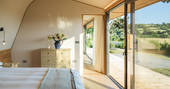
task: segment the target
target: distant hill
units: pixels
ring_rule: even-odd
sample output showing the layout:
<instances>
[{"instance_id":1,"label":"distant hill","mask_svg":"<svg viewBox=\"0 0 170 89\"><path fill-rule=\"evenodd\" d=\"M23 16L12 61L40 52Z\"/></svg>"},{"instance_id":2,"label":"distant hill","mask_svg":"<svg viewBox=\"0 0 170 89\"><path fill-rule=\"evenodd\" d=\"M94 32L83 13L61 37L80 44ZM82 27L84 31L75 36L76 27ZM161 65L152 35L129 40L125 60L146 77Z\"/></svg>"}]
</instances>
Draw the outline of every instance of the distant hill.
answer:
<instances>
[{"instance_id":1,"label":"distant hill","mask_svg":"<svg viewBox=\"0 0 170 89\"><path fill-rule=\"evenodd\" d=\"M160 24L136 24L135 27L136 36L138 37L145 38L170 38L170 23L164 23Z\"/></svg>"}]
</instances>

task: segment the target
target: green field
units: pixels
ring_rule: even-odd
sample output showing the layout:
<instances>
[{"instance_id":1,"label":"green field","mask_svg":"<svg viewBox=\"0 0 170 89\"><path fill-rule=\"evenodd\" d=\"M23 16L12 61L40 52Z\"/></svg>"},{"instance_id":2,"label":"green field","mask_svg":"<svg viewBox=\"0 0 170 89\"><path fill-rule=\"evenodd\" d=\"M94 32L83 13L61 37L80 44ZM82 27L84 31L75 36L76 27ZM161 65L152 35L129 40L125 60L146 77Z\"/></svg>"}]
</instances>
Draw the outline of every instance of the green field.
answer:
<instances>
[{"instance_id":1,"label":"green field","mask_svg":"<svg viewBox=\"0 0 170 89\"><path fill-rule=\"evenodd\" d=\"M153 68L155 69L150 69L152 70L159 73L163 74L170 77L170 68Z\"/></svg>"}]
</instances>

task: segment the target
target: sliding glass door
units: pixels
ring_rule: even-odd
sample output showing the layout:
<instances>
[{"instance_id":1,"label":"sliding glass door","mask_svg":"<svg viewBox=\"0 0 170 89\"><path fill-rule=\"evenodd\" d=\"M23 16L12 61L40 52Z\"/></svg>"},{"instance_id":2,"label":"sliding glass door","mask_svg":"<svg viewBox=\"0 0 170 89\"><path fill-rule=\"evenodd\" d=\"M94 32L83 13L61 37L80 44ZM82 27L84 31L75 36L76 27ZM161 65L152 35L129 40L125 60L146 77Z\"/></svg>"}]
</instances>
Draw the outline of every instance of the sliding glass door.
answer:
<instances>
[{"instance_id":1,"label":"sliding glass door","mask_svg":"<svg viewBox=\"0 0 170 89\"><path fill-rule=\"evenodd\" d=\"M162 0L164 1L156 0L131 0L125 9L124 8L125 3L118 6L111 10L107 16L110 16L107 20L107 71L108 75L112 77L115 82L126 89L170 89L170 77L169 79L170 73L170 51L169 53L170 47L170 5L169 0ZM124 19L124 15L128 15L128 17Z\"/></svg>"},{"instance_id":2,"label":"sliding glass door","mask_svg":"<svg viewBox=\"0 0 170 89\"><path fill-rule=\"evenodd\" d=\"M134 68L133 63L134 65L133 55L134 49L133 51L134 45L133 46L134 39L134 35L133 31L134 25L134 12L133 7L134 9L134 3L128 2L130 3L123 3L114 8L110 11L108 15L109 17L107 20L107 74L119 87L127 89L132 89L134 88L130 86L135 86L133 85L134 75Z\"/></svg>"},{"instance_id":3,"label":"sliding glass door","mask_svg":"<svg viewBox=\"0 0 170 89\"><path fill-rule=\"evenodd\" d=\"M108 15L109 17L107 21L107 66L108 64L107 69L107 74L111 77L113 81L115 81L122 87L124 87L124 82L125 82L124 78L125 74L125 67L124 63L125 57L125 38L124 21L125 23L124 16L124 3L122 3L122 4L111 10Z\"/></svg>"},{"instance_id":4,"label":"sliding glass door","mask_svg":"<svg viewBox=\"0 0 170 89\"><path fill-rule=\"evenodd\" d=\"M136 48L135 59L135 89L170 89L170 3L168 3L168 0L164 1L166 2L159 1L161 2L157 2L159 0L152 0L156 2L153 4L153 3L148 6L144 6L140 9L136 10L135 23L135 32L136 40L135 44ZM136 2L136 6L141 6L141 0L137 0Z\"/></svg>"}]
</instances>

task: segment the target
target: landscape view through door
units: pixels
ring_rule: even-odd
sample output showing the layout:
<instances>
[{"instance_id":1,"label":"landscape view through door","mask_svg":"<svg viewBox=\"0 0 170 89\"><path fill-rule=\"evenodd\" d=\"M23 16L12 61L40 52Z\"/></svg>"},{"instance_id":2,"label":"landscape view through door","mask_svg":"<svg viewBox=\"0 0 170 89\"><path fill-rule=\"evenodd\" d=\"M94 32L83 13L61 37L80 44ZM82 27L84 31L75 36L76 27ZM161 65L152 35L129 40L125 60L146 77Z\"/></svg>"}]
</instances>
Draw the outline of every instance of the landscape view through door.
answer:
<instances>
[{"instance_id":1,"label":"landscape view through door","mask_svg":"<svg viewBox=\"0 0 170 89\"><path fill-rule=\"evenodd\" d=\"M119 5L115 8L112 9L107 16L110 19L107 19L107 74L110 76L120 85L123 87L125 87L126 80L125 75L127 75L128 83L128 89L169 89L170 87L170 65L170 10L170 1L167 0L163 1L155 0L149 1L151 0L145 0L146 2L142 0L135 0L135 2L134 6L130 5L128 5L128 12L125 14L128 14L127 23L127 35L125 38L125 27L124 22L125 24L124 13L124 4ZM125 49L126 45L128 52L127 51L128 58L126 63L125 61L125 56L126 58ZM134 8L135 12L135 15L131 12ZM126 68L128 69L128 73L125 73ZM125 45L125 39L128 41ZM130 81L134 79L136 81ZM127 63L129 65L126 67Z\"/></svg>"}]
</instances>

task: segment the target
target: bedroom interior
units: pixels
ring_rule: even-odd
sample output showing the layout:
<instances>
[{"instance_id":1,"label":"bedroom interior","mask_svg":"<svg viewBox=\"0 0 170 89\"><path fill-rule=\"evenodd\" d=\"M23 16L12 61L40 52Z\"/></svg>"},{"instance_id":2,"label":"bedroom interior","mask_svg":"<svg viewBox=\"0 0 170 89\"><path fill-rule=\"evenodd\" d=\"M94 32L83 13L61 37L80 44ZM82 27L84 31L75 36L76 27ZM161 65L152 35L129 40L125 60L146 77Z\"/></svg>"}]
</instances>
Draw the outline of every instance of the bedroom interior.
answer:
<instances>
[{"instance_id":1,"label":"bedroom interior","mask_svg":"<svg viewBox=\"0 0 170 89\"><path fill-rule=\"evenodd\" d=\"M170 0L0 0L0 89L170 89L170 32Z\"/></svg>"}]
</instances>

